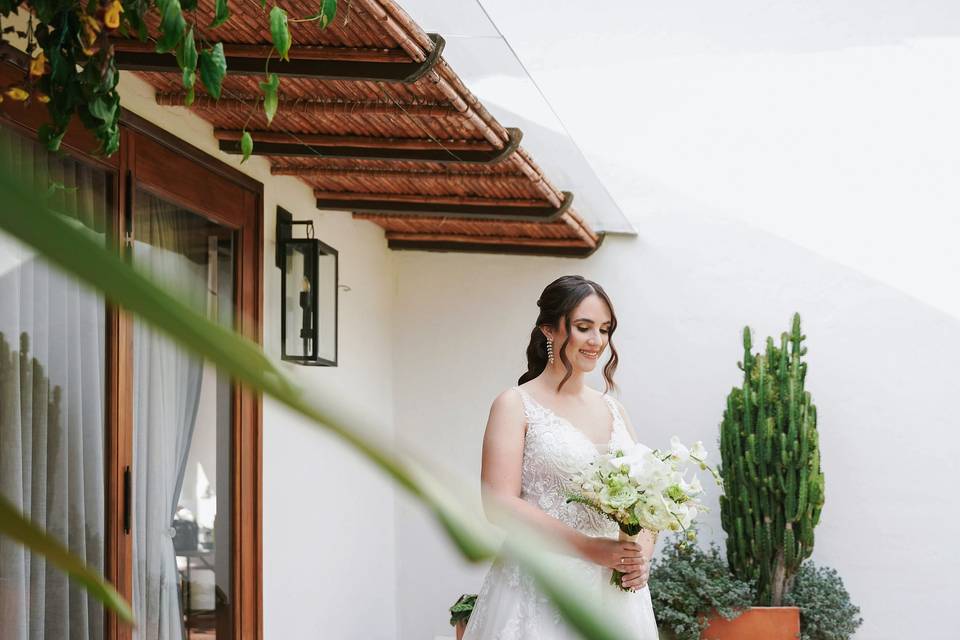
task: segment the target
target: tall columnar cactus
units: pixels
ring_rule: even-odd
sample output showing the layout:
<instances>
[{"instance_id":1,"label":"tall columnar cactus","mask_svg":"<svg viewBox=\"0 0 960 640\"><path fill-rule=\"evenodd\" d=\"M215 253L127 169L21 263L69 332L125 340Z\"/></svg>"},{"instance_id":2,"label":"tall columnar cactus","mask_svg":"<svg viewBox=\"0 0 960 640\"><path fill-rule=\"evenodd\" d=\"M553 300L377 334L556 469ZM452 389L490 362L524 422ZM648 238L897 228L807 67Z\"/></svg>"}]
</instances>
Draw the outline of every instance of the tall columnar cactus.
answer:
<instances>
[{"instance_id":1,"label":"tall columnar cactus","mask_svg":"<svg viewBox=\"0 0 960 640\"><path fill-rule=\"evenodd\" d=\"M742 388L733 388L728 396L721 426L720 444L725 495L720 496L722 526L727 535L726 544L728 564L735 575L756 585L758 606L780 606L785 593L789 592L801 562L811 555L814 543L814 527L818 523L824 500L824 477L821 471L815 408L804 386L807 364L800 361L807 349L800 344L807 337L801 334L799 314L794 314L791 333L782 333L779 349L771 336L767 338L766 353L753 355L749 326L743 330L744 358L737 366L745 373Z\"/></svg>"}]
</instances>

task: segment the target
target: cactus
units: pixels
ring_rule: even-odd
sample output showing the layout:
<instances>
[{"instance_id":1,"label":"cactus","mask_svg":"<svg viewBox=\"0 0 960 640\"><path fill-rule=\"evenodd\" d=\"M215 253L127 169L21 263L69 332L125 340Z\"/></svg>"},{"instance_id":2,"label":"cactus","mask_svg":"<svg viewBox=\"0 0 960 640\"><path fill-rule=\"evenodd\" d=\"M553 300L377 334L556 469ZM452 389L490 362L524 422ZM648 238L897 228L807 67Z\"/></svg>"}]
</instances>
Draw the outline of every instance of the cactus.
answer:
<instances>
[{"instance_id":1,"label":"cactus","mask_svg":"<svg viewBox=\"0 0 960 640\"><path fill-rule=\"evenodd\" d=\"M755 585L758 606L781 606L785 594L789 592L801 563L812 554L815 528L824 502L824 477L820 468L816 408L804 386L807 364L800 359L808 350L801 344L806 337L801 334L799 314L794 314L791 333L782 333L779 348L769 336L766 342L766 353L753 353L749 326L743 330L744 358L737 366L744 372L743 386L733 388L728 396L720 432L721 472L726 492L720 497L721 523L726 535L727 562L734 575Z\"/></svg>"}]
</instances>

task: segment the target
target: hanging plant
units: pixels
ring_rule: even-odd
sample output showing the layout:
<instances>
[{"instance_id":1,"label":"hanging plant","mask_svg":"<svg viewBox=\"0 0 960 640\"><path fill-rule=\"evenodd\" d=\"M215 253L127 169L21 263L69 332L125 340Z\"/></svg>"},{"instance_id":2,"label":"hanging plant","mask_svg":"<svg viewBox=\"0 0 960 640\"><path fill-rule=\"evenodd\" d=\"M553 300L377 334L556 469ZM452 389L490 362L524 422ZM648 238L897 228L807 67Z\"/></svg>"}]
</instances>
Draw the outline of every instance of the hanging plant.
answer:
<instances>
[{"instance_id":1,"label":"hanging plant","mask_svg":"<svg viewBox=\"0 0 960 640\"><path fill-rule=\"evenodd\" d=\"M157 53L169 53L174 56L181 71L187 106L193 103L197 79L215 101L220 98L227 65L222 43L198 42L195 33L197 0L0 0L0 33L5 41L15 37L26 42L25 50L31 60L23 80L0 88L0 102L4 99L27 103L34 101L47 104L50 120L40 128L39 137L50 150L57 150L74 114L101 144L97 152L108 157L119 148L120 97L116 89L118 74L111 37L116 36L154 42ZM260 1L274 49L281 59L288 60L292 41L289 26L292 22L314 21L325 29L336 16L337 0L319 0L317 14L294 20L275 3L267 13L267 0ZM264 81L260 83L269 127L278 106L279 77L269 72L269 56ZM214 18L208 27L217 28L231 17L227 0L216 0ZM145 20L154 11L159 20L159 33L154 37L148 31ZM5 23L21 11L27 14L25 31ZM252 151L252 139L244 126L244 161Z\"/></svg>"}]
</instances>

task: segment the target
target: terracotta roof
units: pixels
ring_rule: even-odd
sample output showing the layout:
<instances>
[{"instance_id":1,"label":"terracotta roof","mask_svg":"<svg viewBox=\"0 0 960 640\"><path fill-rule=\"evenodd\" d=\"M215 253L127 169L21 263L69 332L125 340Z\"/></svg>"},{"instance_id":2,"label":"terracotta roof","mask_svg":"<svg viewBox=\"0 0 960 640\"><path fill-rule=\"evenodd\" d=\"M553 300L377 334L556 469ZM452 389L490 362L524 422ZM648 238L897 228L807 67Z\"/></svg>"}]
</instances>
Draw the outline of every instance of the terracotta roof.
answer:
<instances>
[{"instance_id":1,"label":"terracotta roof","mask_svg":"<svg viewBox=\"0 0 960 640\"><path fill-rule=\"evenodd\" d=\"M323 31L313 22L291 23L290 63L271 57L268 70L281 74L279 111L270 126L258 105L265 58L270 49L267 13L255 2L231 2L231 19L213 31L207 28L214 14L214 0L199 0L195 30L199 41L223 41L229 70L219 102L207 95L198 81L193 110L213 124L222 149L237 151L240 132L245 126L254 139L254 153L269 157L274 175L295 175L315 188L320 209L344 209L384 227L390 248L529 253L574 256L590 255L602 240L571 207L572 196L552 184L520 144L522 132L505 128L480 103L442 57L443 36L427 35L393 0L340 0L335 21ZM185 96L178 71L153 64L160 59L137 42L117 42L119 67L137 71L156 88L160 105L181 105ZM317 1L280 0L292 20L316 12Z\"/></svg>"}]
</instances>

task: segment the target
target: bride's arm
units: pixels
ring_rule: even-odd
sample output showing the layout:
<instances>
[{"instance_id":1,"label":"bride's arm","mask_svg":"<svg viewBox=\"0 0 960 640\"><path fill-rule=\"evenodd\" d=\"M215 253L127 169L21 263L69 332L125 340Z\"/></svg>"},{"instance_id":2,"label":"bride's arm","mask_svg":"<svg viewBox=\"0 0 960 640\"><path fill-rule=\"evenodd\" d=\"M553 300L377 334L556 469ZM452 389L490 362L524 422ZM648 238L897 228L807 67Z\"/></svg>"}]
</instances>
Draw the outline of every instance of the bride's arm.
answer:
<instances>
[{"instance_id":1,"label":"bride's arm","mask_svg":"<svg viewBox=\"0 0 960 640\"><path fill-rule=\"evenodd\" d=\"M499 524L496 510L493 506L494 501L511 509L511 511L542 531L558 538L574 549L578 554L604 566L619 567L620 558L628 557L627 570L642 553L640 546L635 543L588 536L569 526L521 498L521 477L526 423L521 399L518 393L511 389L500 394L493 402L484 434L481 475L483 502L488 519L495 524Z\"/></svg>"}]
</instances>

